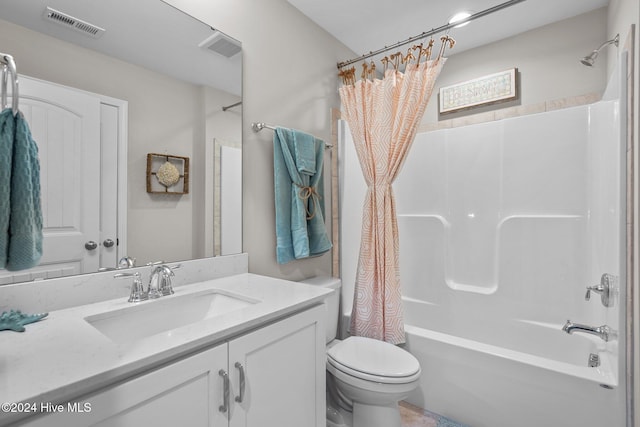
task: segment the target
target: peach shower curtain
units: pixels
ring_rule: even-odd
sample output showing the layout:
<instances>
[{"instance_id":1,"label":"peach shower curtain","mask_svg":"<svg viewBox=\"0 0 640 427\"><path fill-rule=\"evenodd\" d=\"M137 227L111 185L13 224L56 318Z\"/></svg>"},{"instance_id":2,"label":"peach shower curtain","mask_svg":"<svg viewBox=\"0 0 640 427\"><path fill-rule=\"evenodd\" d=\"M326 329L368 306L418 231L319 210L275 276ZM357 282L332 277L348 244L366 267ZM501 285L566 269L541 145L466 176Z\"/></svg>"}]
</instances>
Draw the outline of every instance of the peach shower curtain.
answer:
<instances>
[{"instance_id":1,"label":"peach shower curtain","mask_svg":"<svg viewBox=\"0 0 640 427\"><path fill-rule=\"evenodd\" d=\"M407 155L445 59L442 55L445 43L453 44L453 39L442 37L443 45L437 59L420 62L420 55L425 52L420 45L411 49L419 49L417 62L409 49L407 57L400 55L392 69L385 70L383 80L375 79L375 65L364 65L363 78L356 82L353 68L340 73L345 83L339 90L342 103L342 113L350 128L363 174L368 187L364 201L360 249L350 329L351 335L364 336L397 344L405 342L404 326L399 269L399 245L396 212L392 184L398 174ZM397 70L399 61L407 63L404 73ZM389 60L385 57L383 64L388 65ZM431 42L426 59L430 56Z\"/></svg>"}]
</instances>

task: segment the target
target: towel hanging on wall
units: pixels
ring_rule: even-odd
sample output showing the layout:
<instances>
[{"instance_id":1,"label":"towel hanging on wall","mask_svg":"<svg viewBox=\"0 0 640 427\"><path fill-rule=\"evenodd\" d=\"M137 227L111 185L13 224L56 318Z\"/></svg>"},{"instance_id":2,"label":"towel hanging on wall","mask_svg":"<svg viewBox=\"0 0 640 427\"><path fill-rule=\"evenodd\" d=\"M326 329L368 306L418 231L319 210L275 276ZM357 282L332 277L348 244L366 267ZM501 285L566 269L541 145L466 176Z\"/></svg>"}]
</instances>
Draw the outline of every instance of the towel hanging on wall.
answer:
<instances>
[{"instance_id":1,"label":"towel hanging on wall","mask_svg":"<svg viewBox=\"0 0 640 427\"><path fill-rule=\"evenodd\" d=\"M278 127L274 133L274 171L276 230L276 256L279 264L284 264L296 259L300 259L319 255L328 251L332 246L327 234L324 219L324 205L322 201L324 193L324 185L322 177L324 150L325 145L323 141L301 131Z\"/></svg>"},{"instance_id":2,"label":"towel hanging on wall","mask_svg":"<svg viewBox=\"0 0 640 427\"><path fill-rule=\"evenodd\" d=\"M12 109L6 108L0 114L0 267L13 271L26 269L37 265L42 255L42 216L40 194L40 169L38 157L38 149L23 114L19 112L14 116Z\"/></svg>"}]
</instances>

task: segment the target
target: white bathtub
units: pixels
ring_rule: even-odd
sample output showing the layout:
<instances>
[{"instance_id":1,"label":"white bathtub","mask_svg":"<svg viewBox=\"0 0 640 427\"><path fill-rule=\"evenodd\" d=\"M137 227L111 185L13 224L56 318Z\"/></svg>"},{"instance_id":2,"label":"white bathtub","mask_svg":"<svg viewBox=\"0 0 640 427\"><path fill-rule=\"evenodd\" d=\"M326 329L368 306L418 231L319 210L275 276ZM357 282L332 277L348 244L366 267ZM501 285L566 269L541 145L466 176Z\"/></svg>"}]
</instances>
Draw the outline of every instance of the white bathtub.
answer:
<instances>
[{"instance_id":1,"label":"white bathtub","mask_svg":"<svg viewBox=\"0 0 640 427\"><path fill-rule=\"evenodd\" d=\"M405 298L405 326L407 337L406 349L418 358L422 367L420 386L407 400L416 405L474 427L535 427L548 426L579 427L622 426L624 418L623 391L617 382L616 365L599 338L586 335L568 335L561 330L561 325L542 324L521 319L497 319L486 313L445 311L439 306ZM589 353L598 353L602 364L596 368L587 367Z\"/></svg>"}]
</instances>

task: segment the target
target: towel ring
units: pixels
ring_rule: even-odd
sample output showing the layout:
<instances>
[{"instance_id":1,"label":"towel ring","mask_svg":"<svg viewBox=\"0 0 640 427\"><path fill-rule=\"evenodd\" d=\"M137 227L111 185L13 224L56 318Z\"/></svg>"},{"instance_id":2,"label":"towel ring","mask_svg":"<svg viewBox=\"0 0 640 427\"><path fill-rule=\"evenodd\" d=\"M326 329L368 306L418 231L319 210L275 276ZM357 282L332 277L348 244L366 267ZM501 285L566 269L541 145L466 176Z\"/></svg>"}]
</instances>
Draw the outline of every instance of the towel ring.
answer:
<instances>
[{"instance_id":1,"label":"towel ring","mask_svg":"<svg viewBox=\"0 0 640 427\"><path fill-rule=\"evenodd\" d=\"M9 74L12 78L12 109L14 116L18 114L19 98L19 88L17 71L15 61L11 55L0 53L0 63L3 63L2 69L1 90L2 94L1 99L3 110L7 105L7 99L8 95L7 90Z\"/></svg>"}]
</instances>

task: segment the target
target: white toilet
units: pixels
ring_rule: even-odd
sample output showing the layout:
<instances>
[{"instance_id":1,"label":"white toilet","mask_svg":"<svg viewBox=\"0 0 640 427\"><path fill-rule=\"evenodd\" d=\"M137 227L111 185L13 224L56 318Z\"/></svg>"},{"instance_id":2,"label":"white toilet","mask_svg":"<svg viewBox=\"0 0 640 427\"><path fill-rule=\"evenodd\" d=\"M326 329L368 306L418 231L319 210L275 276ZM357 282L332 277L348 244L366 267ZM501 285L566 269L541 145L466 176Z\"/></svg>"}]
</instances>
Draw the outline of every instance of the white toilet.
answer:
<instances>
[{"instance_id":1,"label":"white toilet","mask_svg":"<svg viewBox=\"0 0 640 427\"><path fill-rule=\"evenodd\" d=\"M401 427L398 403L417 387L421 371L418 360L408 352L394 345L385 342L363 337L349 337L342 341L336 339L339 313L340 279L328 277L316 277L302 281L307 284L326 287L334 291L324 300L327 311L326 331L327 353L327 427Z\"/></svg>"}]
</instances>

